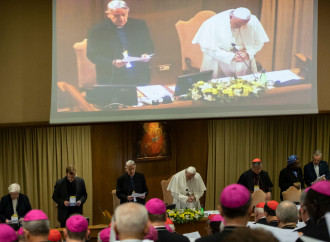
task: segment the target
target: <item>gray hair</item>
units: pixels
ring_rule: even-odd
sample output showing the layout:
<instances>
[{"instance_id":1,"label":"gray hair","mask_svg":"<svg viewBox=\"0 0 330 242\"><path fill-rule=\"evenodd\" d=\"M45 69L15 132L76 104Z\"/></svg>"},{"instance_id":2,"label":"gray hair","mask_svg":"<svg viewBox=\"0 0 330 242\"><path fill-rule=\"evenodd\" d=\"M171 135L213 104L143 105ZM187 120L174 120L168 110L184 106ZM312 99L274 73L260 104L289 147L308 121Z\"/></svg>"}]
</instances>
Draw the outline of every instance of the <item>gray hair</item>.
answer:
<instances>
[{"instance_id":1,"label":"gray hair","mask_svg":"<svg viewBox=\"0 0 330 242\"><path fill-rule=\"evenodd\" d=\"M305 200L307 195L307 193L305 189L304 191L302 191L300 198L300 203L301 205L305 204Z\"/></svg>"},{"instance_id":2,"label":"gray hair","mask_svg":"<svg viewBox=\"0 0 330 242\"><path fill-rule=\"evenodd\" d=\"M115 215L116 227L119 233L119 234L132 235L136 236L135 235L143 233L146 226L148 222L148 213L146 209L143 205L136 203L126 203L117 207L115 211Z\"/></svg>"},{"instance_id":3,"label":"gray hair","mask_svg":"<svg viewBox=\"0 0 330 242\"><path fill-rule=\"evenodd\" d=\"M129 160L126 162L126 166L136 166L136 164L133 160Z\"/></svg>"},{"instance_id":4,"label":"gray hair","mask_svg":"<svg viewBox=\"0 0 330 242\"><path fill-rule=\"evenodd\" d=\"M24 221L23 219L23 228L29 231L30 233L31 234L35 236L46 235L48 235L49 234L50 226L49 220L42 220L28 221Z\"/></svg>"},{"instance_id":5,"label":"gray hair","mask_svg":"<svg viewBox=\"0 0 330 242\"><path fill-rule=\"evenodd\" d=\"M114 10L124 8L122 9L127 9L129 8L126 2L121 0L113 0L111 1L107 4L108 11L109 10Z\"/></svg>"},{"instance_id":6,"label":"gray hair","mask_svg":"<svg viewBox=\"0 0 330 242\"><path fill-rule=\"evenodd\" d=\"M285 200L278 205L276 211L276 215L279 221L280 221L285 224L286 223L292 222L297 223L298 221L298 211L297 207L293 202L286 200Z\"/></svg>"},{"instance_id":7,"label":"gray hair","mask_svg":"<svg viewBox=\"0 0 330 242\"><path fill-rule=\"evenodd\" d=\"M313 155L316 156L322 156L322 154L321 150L316 150Z\"/></svg>"},{"instance_id":8,"label":"gray hair","mask_svg":"<svg viewBox=\"0 0 330 242\"><path fill-rule=\"evenodd\" d=\"M15 183L12 184L8 187L9 193L18 192L19 194L21 189L19 184Z\"/></svg>"}]
</instances>

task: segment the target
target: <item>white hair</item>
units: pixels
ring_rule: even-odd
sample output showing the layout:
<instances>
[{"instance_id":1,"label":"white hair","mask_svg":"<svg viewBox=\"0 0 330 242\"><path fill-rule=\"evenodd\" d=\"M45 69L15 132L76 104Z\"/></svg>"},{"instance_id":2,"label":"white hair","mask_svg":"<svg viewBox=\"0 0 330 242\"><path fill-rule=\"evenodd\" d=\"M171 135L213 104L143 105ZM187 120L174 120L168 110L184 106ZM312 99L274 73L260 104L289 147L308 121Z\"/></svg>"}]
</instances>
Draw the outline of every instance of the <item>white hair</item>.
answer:
<instances>
[{"instance_id":1,"label":"white hair","mask_svg":"<svg viewBox=\"0 0 330 242\"><path fill-rule=\"evenodd\" d=\"M255 207L254 210L256 212L259 214L264 213L264 208L259 207Z\"/></svg>"},{"instance_id":2,"label":"white hair","mask_svg":"<svg viewBox=\"0 0 330 242\"><path fill-rule=\"evenodd\" d=\"M289 223L292 222L297 223L298 221L298 211L297 207L293 202L286 200L285 200L278 205L276 209L276 215L279 221L280 221L285 224L285 223Z\"/></svg>"},{"instance_id":3,"label":"white hair","mask_svg":"<svg viewBox=\"0 0 330 242\"><path fill-rule=\"evenodd\" d=\"M187 172L191 174L196 174L196 168L192 166L191 166L187 168L186 171Z\"/></svg>"},{"instance_id":4,"label":"white hair","mask_svg":"<svg viewBox=\"0 0 330 242\"><path fill-rule=\"evenodd\" d=\"M126 166L136 166L136 164L133 160L129 160L126 162Z\"/></svg>"},{"instance_id":5,"label":"white hair","mask_svg":"<svg viewBox=\"0 0 330 242\"><path fill-rule=\"evenodd\" d=\"M128 6L126 2L121 0L114 0L110 1L107 5L108 11L109 9L114 10L123 8L124 9L128 9Z\"/></svg>"},{"instance_id":6,"label":"white hair","mask_svg":"<svg viewBox=\"0 0 330 242\"><path fill-rule=\"evenodd\" d=\"M116 208L115 213L115 215L116 227L119 233L120 234L131 235L135 236L143 233L148 222L148 213L146 209L143 205L136 203L124 203Z\"/></svg>"},{"instance_id":7,"label":"white hair","mask_svg":"<svg viewBox=\"0 0 330 242\"><path fill-rule=\"evenodd\" d=\"M12 184L8 187L9 193L13 193L16 192L20 193L21 189L19 184L15 183Z\"/></svg>"}]
</instances>

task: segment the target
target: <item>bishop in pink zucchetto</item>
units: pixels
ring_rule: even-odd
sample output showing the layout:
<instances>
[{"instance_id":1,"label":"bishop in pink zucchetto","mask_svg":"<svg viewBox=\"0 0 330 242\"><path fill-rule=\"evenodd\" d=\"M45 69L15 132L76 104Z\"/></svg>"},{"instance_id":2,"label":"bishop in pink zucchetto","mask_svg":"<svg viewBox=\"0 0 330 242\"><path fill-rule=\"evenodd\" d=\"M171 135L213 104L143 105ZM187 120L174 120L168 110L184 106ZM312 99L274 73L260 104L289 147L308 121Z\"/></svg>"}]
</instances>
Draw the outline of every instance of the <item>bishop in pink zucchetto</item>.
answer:
<instances>
[{"instance_id":1,"label":"bishop in pink zucchetto","mask_svg":"<svg viewBox=\"0 0 330 242\"><path fill-rule=\"evenodd\" d=\"M325 215L326 213L330 212L330 181L320 181L313 184L307 192L304 205L306 208L310 217L312 217L316 223L312 228L304 232L304 236L312 237L313 238L324 241L329 241L330 235L327 226Z\"/></svg>"},{"instance_id":2,"label":"bishop in pink zucchetto","mask_svg":"<svg viewBox=\"0 0 330 242\"><path fill-rule=\"evenodd\" d=\"M75 240L84 241L89 238L90 232L88 228L88 222L86 218L81 215L74 215L70 217L69 217L66 222L66 227L63 231L64 236L65 240L66 241L70 242L71 240Z\"/></svg>"},{"instance_id":3,"label":"bishop in pink zucchetto","mask_svg":"<svg viewBox=\"0 0 330 242\"><path fill-rule=\"evenodd\" d=\"M250 199L250 193L247 188L242 185L238 184L233 184L224 188L224 189L221 194L220 198L220 202L222 206L224 206L228 208L235 208L240 207L246 204Z\"/></svg>"},{"instance_id":4,"label":"bishop in pink zucchetto","mask_svg":"<svg viewBox=\"0 0 330 242\"><path fill-rule=\"evenodd\" d=\"M0 224L0 241L3 242L8 242L17 241L18 238L16 233L14 229L8 225L6 224Z\"/></svg>"},{"instance_id":5,"label":"bishop in pink zucchetto","mask_svg":"<svg viewBox=\"0 0 330 242\"><path fill-rule=\"evenodd\" d=\"M146 209L147 209L148 213L154 214L158 214L158 215L166 213L166 207L165 203L161 200L157 198L152 198L154 199L150 199L145 205Z\"/></svg>"},{"instance_id":6,"label":"bishop in pink zucchetto","mask_svg":"<svg viewBox=\"0 0 330 242\"><path fill-rule=\"evenodd\" d=\"M110 232L111 228L109 227L104 229L99 233L98 237L99 237L98 241L101 242L109 242L110 236Z\"/></svg>"},{"instance_id":7,"label":"bishop in pink zucchetto","mask_svg":"<svg viewBox=\"0 0 330 242\"><path fill-rule=\"evenodd\" d=\"M32 241L48 241L48 236L50 228L50 226L49 221L47 216L42 210L34 209L28 212L25 216L23 222L24 233L24 237L27 242Z\"/></svg>"},{"instance_id":8,"label":"bishop in pink zucchetto","mask_svg":"<svg viewBox=\"0 0 330 242\"><path fill-rule=\"evenodd\" d=\"M24 235L24 230L21 226L21 228L19 228L18 232L17 230L17 235Z\"/></svg>"},{"instance_id":9,"label":"bishop in pink zucchetto","mask_svg":"<svg viewBox=\"0 0 330 242\"><path fill-rule=\"evenodd\" d=\"M149 220L151 224L156 230L158 234L158 241L160 242L173 241L179 241L188 242L189 240L188 238L182 235L174 233L167 228L165 223L167 218L166 207L165 203L161 200L157 198L153 198L148 201L145 205L146 208L148 212L149 218Z\"/></svg>"}]
</instances>

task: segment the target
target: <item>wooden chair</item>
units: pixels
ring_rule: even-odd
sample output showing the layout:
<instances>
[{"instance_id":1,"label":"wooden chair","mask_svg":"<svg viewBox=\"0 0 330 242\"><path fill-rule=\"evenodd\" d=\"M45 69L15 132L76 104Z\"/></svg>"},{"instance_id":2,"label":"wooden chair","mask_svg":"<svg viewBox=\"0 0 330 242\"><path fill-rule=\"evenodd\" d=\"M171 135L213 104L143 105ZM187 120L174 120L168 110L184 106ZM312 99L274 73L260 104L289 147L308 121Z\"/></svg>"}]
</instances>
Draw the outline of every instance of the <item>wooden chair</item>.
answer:
<instances>
[{"instance_id":1,"label":"wooden chair","mask_svg":"<svg viewBox=\"0 0 330 242\"><path fill-rule=\"evenodd\" d=\"M186 21L179 20L175 25L179 38L181 47L182 69L184 73L193 72L199 72L202 63L203 55L199 45L192 44L192 41L195 35L204 21L216 14L215 12L206 10L208 11L200 11L193 17L190 20Z\"/></svg>"},{"instance_id":2,"label":"wooden chair","mask_svg":"<svg viewBox=\"0 0 330 242\"><path fill-rule=\"evenodd\" d=\"M78 42L73 45L74 50L76 54L77 65L78 75L78 83L79 87L81 90L92 89L92 88L96 83L96 73L95 64L90 61L87 57L87 39L85 39L81 42Z\"/></svg>"},{"instance_id":3,"label":"wooden chair","mask_svg":"<svg viewBox=\"0 0 330 242\"><path fill-rule=\"evenodd\" d=\"M120 200L116 195L116 190L112 190L113 204L113 211L115 211L116 207L120 205Z\"/></svg>"},{"instance_id":4,"label":"wooden chair","mask_svg":"<svg viewBox=\"0 0 330 242\"><path fill-rule=\"evenodd\" d=\"M293 186L290 186L286 191L282 192L283 198L283 200L288 200L296 203L300 202L300 200L301 192L302 192L300 188L299 190Z\"/></svg>"},{"instance_id":5,"label":"wooden chair","mask_svg":"<svg viewBox=\"0 0 330 242\"><path fill-rule=\"evenodd\" d=\"M251 198L252 196L252 206L256 206L258 203L262 202L266 202L266 193L261 190L261 189L258 190L252 193Z\"/></svg>"},{"instance_id":6,"label":"wooden chair","mask_svg":"<svg viewBox=\"0 0 330 242\"><path fill-rule=\"evenodd\" d=\"M59 82L57 83L58 89L58 100L61 100L61 102L65 102L60 104L62 106L67 106L68 110L66 111L72 111L76 112L83 111L98 111L100 110L94 107L94 106L87 102L80 92L77 89L77 88L70 84L66 82Z\"/></svg>"},{"instance_id":7,"label":"wooden chair","mask_svg":"<svg viewBox=\"0 0 330 242\"><path fill-rule=\"evenodd\" d=\"M167 188L171 180L172 176L167 180L163 180L161 181L161 185L163 193L163 200L165 203L165 204L169 205L173 203L173 198L171 193Z\"/></svg>"}]
</instances>

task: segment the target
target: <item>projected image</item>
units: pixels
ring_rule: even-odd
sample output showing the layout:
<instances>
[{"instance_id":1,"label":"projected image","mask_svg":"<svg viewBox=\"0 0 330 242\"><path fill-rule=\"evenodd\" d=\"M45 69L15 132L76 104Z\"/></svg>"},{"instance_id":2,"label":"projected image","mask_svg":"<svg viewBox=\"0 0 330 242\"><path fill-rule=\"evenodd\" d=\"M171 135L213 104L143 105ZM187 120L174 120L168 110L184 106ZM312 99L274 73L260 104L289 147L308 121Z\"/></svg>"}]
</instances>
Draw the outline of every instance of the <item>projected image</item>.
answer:
<instances>
[{"instance_id":1,"label":"projected image","mask_svg":"<svg viewBox=\"0 0 330 242\"><path fill-rule=\"evenodd\" d=\"M54 14L53 82L51 122L85 122L135 120L225 117L286 114L317 113L316 78L316 20L317 6L313 0L301 0L294 4L290 1L258 1L252 0L240 1L236 0L230 1L208 0L181 1L167 0L162 1L104 0L58 0L53 2Z\"/></svg>"}]
</instances>

